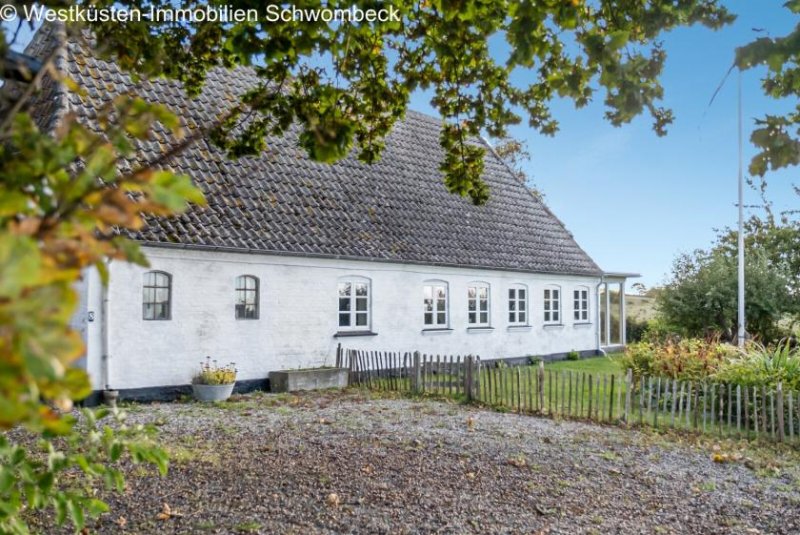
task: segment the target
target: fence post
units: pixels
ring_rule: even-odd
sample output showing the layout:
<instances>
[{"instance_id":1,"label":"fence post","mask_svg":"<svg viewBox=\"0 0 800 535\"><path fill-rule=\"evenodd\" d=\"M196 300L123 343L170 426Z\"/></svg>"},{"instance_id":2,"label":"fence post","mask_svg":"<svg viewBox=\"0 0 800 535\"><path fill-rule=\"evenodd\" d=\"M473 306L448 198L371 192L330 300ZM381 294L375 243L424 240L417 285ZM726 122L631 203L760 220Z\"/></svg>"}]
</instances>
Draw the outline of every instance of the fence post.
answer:
<instances>
[{"instance_id":1,"label":"fence post","mask_svg":"<svg viewBox=\"0 0 800 535\"><path fill-rule=\"evenodd\" d=\"M778 441L783 442L785 438L784 423L784 406L783 391L782 382L778 382L777 387L777 409Z\"/></svg>"},{"instance_id":2,"label":"fence post","mask_svg":"<svg viewBox=\"0 0 800 535\"><path fill-rule=\"evenodd\" d=\"M538 370L538 392L540 413L544 413L544 362L540 360Z\"/></svg>"},{"instance_id":3,"label":"fence post","mask_svg":"<svg viewBox=\"0 0 800 535\"><path fill-rule=\"evenodd\" d=\"M337 343L336 353L336 357L335 361L337 369L342 367L342 350L341 343Z\"/></svg>"},{"instance_id":4,"label":"fence post","mask_svg":"<svg viewBox=\"0 0 800 535\"><path fill-rule=\"evenodd\" d=\"M624 416L625 425L629 425L629 418L631 413L632 395L632 387L633 383L632 376L632 369L628 367L625 381L626 395L625 399Z\"/></svg>"},{"instance_id":5,"label":"fence post","mask_svg":"<svg viewBox=\"0 0 800 535\"><path fill-rule=\"evenodd\" d=\"M420 364L420 351L415 351L413 355L412 372L412 388L413 392L417 394L421 392L422 371Z\"/></svg>"},{"instance_id":6,"label":"fence post","mask_svg":"<svg viewBox=\"0 0 800 535\"><path fill-rule=\"evenodd\" d=\"M473 356L469 355L465 357L465 381L464 388L467 402L471 402L473 399L474 390L473 387L473 365L474 361Z\"/></svg>"}]
</instances>

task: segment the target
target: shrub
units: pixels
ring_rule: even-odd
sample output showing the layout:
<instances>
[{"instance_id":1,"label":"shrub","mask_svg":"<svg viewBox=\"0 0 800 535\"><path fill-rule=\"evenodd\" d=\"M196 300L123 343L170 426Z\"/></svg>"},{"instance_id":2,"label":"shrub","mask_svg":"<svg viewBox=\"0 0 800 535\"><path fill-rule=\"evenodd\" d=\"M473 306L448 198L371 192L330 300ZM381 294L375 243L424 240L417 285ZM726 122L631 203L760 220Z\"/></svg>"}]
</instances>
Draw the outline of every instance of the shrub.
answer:
<instances>
[{"instance_id":1,"label":"shrub","mask_svg":"<svg viewBox=\"0 0 800 535\"><path fill-rule=\"evenodd\" d=\"M758 385L775 386L778 382L782 382L785 389L800 390L800 349L792 346L789 340L772 347L765 346L757 343L751 343L734 358L728 360L725 364L714 376L719 381L750 386Z\"/></svg>"},{"instance_id":2,"label":"shrub","mask_svg":"<svg viewBox=\"0 0 800 535\"><path fill-rule=\"evenodd\" d=\"M572 350L566 354L566 360L575 361L580 359L580 353L574 350Z\"/></svg>"},{"instance_id":3,"label":"shrub","mask_svg":"<svg viewBox=\"0 0 800 535\"><path fill-rule=\"evenodd\" d=\"M649 327L649 322L644 320L639 320L629 317L626 320L626 343L629 344L641 341L644 337Z\"/></svg>"},{"instance_id":4,"label":"shrub","mask_svg":"<svg viewBox=\"0 0 800 535\"><path fill-rule=\"evenodd\" d=\"M201 362L201 367L200 372L193 377L192 383L202 385L226 385L234 383L236 379L236 375L237 371L233 362L223 366L218 366L216 360L212 361L210 357L206 357L205 362Z\"/></svg>"},{"instance_id":5,"label":"shrub","mask_svg":"<svg viewBox=\"0 0 800 535\"><path fill-rule=\"evenodd\" d=\"M642 342L628 346L620 359L620 363L623 368L631 368L636 377L645 376L664 376L672 378L690 380L703 379L717 372L728 360L737 354L736 348L713 339L709 340L689 339L680 340L672 338L662 344L651 342Z\"/></svg>"}]
</instances>

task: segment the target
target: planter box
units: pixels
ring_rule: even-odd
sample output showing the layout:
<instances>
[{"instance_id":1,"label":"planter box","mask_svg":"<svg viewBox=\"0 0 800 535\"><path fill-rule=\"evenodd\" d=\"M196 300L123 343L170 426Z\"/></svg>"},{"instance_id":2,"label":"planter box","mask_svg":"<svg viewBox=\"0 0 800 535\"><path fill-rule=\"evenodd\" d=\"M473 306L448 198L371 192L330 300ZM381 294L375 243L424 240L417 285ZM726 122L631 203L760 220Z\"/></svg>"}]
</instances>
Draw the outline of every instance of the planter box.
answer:
<instances>
[{"instance_id":1,"label":"planter box","mask_svg":"<svg viewBox=\"0 0 800 535\"><path fill-rule=\"evenodd\" d=\"M227 400L230 396L235 385L233 384L221 385L212 385L192 384L193 395L198 401L205 402L214 402Z\"/></svg>"},{"instance_id":2,"label":"planter box","mask_svg":"<svg viewBox=\"0 0 800 535\"><path fill-rule=\"evenodd\" d=\"M335 388L345 388L348 384L348 369L344 368L316 368L312 369L306 369L275 371L269 373L270 391L274 393L287 392L305 390L313 390Z\"/></svg>"}]
</instances>

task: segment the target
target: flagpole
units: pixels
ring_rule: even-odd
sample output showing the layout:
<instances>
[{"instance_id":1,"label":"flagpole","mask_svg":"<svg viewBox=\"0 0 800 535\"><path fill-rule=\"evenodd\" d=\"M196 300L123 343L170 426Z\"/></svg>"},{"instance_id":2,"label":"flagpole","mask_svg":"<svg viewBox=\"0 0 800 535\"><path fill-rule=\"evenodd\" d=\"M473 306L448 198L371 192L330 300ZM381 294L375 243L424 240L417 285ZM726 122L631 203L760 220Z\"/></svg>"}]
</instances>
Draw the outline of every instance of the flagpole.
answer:
<instances>
[{"instance_id":1,"label":"flagpole","mask_svg":"<svg viewBox=\"0 0 800 535\"><path fill-rule=\"evenodd\" d=\"M738 325L737 338L739 347L743 347L745 342L746 330L745 305L745 268L744 233L743 172L742 154L743 150L742 129L742 84L741 69L738 69Z\"/></svg>"}]
</instances>

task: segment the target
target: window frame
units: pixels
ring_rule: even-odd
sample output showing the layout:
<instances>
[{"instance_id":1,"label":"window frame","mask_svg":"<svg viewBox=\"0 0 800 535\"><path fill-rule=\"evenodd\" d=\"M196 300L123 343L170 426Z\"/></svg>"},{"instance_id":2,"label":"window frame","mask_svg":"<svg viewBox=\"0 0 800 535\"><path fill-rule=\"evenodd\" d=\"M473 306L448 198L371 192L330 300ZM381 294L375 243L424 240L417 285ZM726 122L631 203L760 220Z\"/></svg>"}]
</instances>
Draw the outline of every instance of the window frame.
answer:
<instances>
[{"instance_id":1,"label":"window frame","mask_svg":"<svg viewBox=\"0 0 800 535\"><path fill-rule=\"evenodd\" d=\"M468 283L467 290L467 324L468 328L485 328L491 326L491 287L489 283L480 281L476 281ZM481 305L484 300L486 304L486 309L481 311ZM480 290L485 290L485 297L480 297ZM481 315L485 313L486 317L486 321L481 321ZM476 303L474 311L470 309L472 302ZM475 290L475 296L471 298L470 293L471 290ZM475 321L471 321L470 315L475 313Z\"/></svg>"},{"instance_id":2,"label":"window frame","mask_svg":"<svg viewBox=\"0 0 800 535\"><path fill-rule=\"evenodd\" d=\"M520 283L509 285L507 294L508 316L508 324L511 326L530 326L530 292L527 285ZM520 312L524 312L525 319L521 321L519 319ZM525 297L521 298L519 296L520 289L525 292ZM520 303L524 303L524 311L519 308ZM516 293L513 298L511 295L512 291ZM511 319L512 313L515 320ZM515 306L512 307L512 302Z\"/></svg>"},{"instance_id":3,"label":"window frame","mask_svg":"<svg viewBox=\"0 0 800 535\"><path fill-rule=\"evenodd\" d=\"M441 280L430 280L424 281L422 289L423 305L423 330L442 330L450 328L450 320L449 307L450 303L449 296L449 283ZM443 309L439 307L440 298L434 296L437 288L443 288L444 292L444 302ZM427 314L431 314L432 323L427 323L426 320ZM430 298L426 297L426 289L431 287ZM426 302L429 298L433 307L429 310ZM438 321L440 314L444 314L444 323Z\"/></svg>"},{"instance_id":4,"label":"window frame","mask_svg":"<svg viewBox=\"0 0 800 535\"><path fill-rule=\"evenodd\" d=\"M372 326L372 283L371 279L361 276L345 276L338 279L336 288L337 302L337 311L336 318L337 332L371 332ZM357 289L357 285L365 285L366 289L366 296L361 296L356 295ZM341 292L341 285L350 284L350 290L348 295L343 296ZM366 299L366 306L364 310L358 310L358 299ZM358 315L366 315L366 324L362 325L358 325ZM350 299L349 308L345 310L341 307L343 299ZM348 315L349 319L349 325L342 325L342 315Z\"/></svg>"},{"instance_id":5,"label":"window frame","mask_svg":"<svg viewBox=\"0 0 800 535\"><path fill-rule=\"evenodd\" d=\"M589 287L581 285L582 286L576 286L573 290L573 319L574 323L590 323L590 296ZM585 297L580 294L585 292Z\"/></svg>"},{"instance_id":6,"label":"window frame","mask_svg":"<svg viewBox=\"0 0 800 535\"><path fill-rule=\"evenodd\" d=\"M145 321L170 321L172 318L172 304L173 294L172 290L173 282L172 275L166 271L158 270L151 270L143 273L142 288L142 319ZM155 306L163 303L155 300L155 294L158 289L167 289L166 308L166 315L163 317L155 317L155 307L153 317L147 317L146 308L148 305ZM156 279L153 284L148 284L147 278L151 275L161 275L166 277L166 286L159 285ZM145 294L148 289L153 291L153 301L147 301Z\"/></svg>"},{"instance_id":7,"label":"window frame","mask_svg":"<svg viewBox=\"0 0 800 535\"><path fill-rule=\"evenodd\" d=\"M234 283L234 294L235 298L234 309L234 316L236 320L260 320L260 281L258 277L248 274L244 274L236 277ZM252 292L254 295L255 317L239 316L239 292L244 292L245 298L244 307L247 307L247 294ZM247 288L246 280L252 280L255 284L255 288ZM244 283L244 287L240 287L240 281Z\"/></svg>"},{"instance_id":8,"label":"window frame","mask_svg":"<svg viewBox=\"0 0 800 535\"><path fill-rule=\"evenodd\" d=\"M560 285L550 284L544 287L542 292L543 298L542 308L543 314L543 325L563 325L563 320L562 309L563 293ZM557 296L554 297L553 291L557 292ZM553 305L555 301L555 308ZM548 313L550 317L548 318Z\"/></svg>"}]
</instances>

